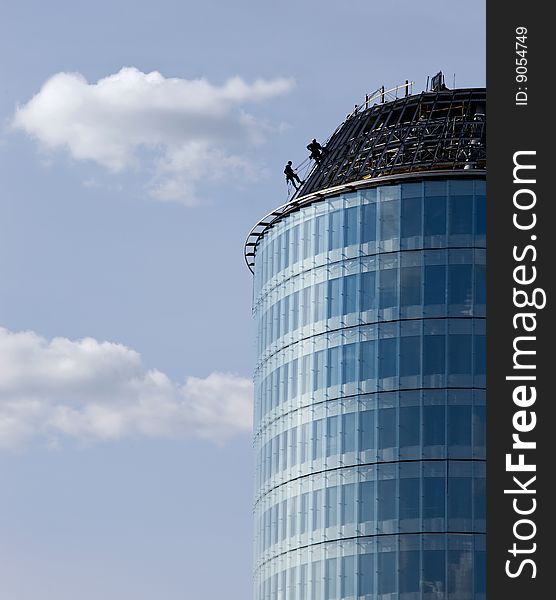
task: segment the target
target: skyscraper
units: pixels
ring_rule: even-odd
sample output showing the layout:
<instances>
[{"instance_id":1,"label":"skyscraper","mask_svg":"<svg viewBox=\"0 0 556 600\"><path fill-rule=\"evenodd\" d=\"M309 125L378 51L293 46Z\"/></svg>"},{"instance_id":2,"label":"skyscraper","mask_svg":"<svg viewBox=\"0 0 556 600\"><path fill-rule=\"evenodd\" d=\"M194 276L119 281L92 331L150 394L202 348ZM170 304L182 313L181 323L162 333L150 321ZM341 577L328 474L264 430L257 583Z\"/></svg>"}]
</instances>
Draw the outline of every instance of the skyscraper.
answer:
<instances>
[{"instance_id":1,"label":"skyscraper","mask_svg":"<svg viewBox=\"0 0 556 600\"><path fill-rule=\"evenodd\" d=\"M255 503L255 600L481 600L485 598L485 98L484 88L448 90L438 78L429 92L392 99L385 91L356 108L330 137L321 163L315 166L297 195L257 224L246 241L246 259L254 274L254 312L258 329L258 358L255 370L255 445L257 460Z\"/></svg>"}]
</instances>

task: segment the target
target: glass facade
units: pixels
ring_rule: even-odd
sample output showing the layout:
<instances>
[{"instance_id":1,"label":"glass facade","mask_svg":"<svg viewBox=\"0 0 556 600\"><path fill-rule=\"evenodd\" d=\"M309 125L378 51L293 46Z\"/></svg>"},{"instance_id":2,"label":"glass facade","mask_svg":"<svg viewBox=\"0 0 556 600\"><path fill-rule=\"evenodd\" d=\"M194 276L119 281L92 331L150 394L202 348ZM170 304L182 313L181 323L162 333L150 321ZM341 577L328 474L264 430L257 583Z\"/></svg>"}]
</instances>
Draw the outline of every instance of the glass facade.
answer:
<instances>
[{"instance_id":1,"label":"glass facade","mask_svg":"<svg viewBox=\"0 0 556 600\"><path fill-rule=\"evenodd\" d=\"M485 600L485 182L479 177L446 178L438 177L351 191L322 199L288 213L264 233L256 248L254 310L258 333L258 357L255 373L255 446L257 461L255 504L255 599L260 600Z\"/></svg>"}]
</instances>

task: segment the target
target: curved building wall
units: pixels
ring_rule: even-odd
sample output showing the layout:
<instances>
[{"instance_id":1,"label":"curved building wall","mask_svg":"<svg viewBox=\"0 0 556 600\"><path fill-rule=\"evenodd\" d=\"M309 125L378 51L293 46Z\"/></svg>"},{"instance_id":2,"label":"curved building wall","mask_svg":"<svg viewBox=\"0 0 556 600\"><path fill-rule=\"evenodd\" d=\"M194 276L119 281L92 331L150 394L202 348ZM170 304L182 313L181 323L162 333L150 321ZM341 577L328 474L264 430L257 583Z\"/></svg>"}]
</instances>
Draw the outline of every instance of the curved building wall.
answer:
<instances>
[{"instance_id":1,"label":"curved building wall","mask_svg":"<svg viewBox=\"0 0 556 600\"><path fill-rule=\"evenodd\" d=\"M431 177L352 191L322 199L288 214L266 232L256 247L254 312L258 331L258 360L255 372L255 446L257 457L255 504L255 599L260 600L380 599L385 600L484 600L485 497L485 180L463 173L460 178Z\"/></svg>"}]
</instances>

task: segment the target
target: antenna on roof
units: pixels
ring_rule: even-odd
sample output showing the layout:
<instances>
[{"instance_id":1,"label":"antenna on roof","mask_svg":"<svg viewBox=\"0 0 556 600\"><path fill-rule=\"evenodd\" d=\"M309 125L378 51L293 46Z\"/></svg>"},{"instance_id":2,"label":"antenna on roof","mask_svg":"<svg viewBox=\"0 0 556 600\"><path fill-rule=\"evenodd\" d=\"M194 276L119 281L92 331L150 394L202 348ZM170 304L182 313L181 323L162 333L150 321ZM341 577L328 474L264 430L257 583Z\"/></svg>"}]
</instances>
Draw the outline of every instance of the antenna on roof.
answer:
<instances>
[{"instance_id":1,"label":"antenna on roof","mask_svg":"<svg viewBox=\"0 0 556 600\"><path fill-rule=\"evenodd\" d=\"M444 75L440 70L436 75L432 77L431 84L431 90L436 92L443 91L448 89L445 84L445 80Z\"/></svg>"}]
</instances>

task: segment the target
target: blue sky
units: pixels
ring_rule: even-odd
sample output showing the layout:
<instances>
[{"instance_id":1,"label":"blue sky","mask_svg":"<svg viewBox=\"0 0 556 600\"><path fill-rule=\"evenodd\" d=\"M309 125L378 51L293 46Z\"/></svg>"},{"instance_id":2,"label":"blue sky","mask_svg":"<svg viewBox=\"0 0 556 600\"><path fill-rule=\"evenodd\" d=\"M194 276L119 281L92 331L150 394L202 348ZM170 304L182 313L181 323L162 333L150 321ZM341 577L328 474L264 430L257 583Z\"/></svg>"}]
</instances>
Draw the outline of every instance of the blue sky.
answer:
<instances>
[{"instance_id":1,"label":"blue sky","mask_svg":"<svg viewBox=\"0 0 556 600\"><path fill-rule=\"evenodd\" d=\"M272 3L244 1L73 2L52 0L3 3L0 9L1 84L0 99L0 594L1 600L142 600L245 599L251 596L251 505L253 469L250 434L250 378L254 361L254 329L250 314L251 277L243 262L242 243L252 223L287 199L282 170L287 159L300 163L313 136L324 140L365 93L411 79L416 92L424 88L426 77L443 68L450 87L455 73L458 86L484 85L484 2L408 1L339 3L326 0Z\"/></svg>"}]
</instances>

